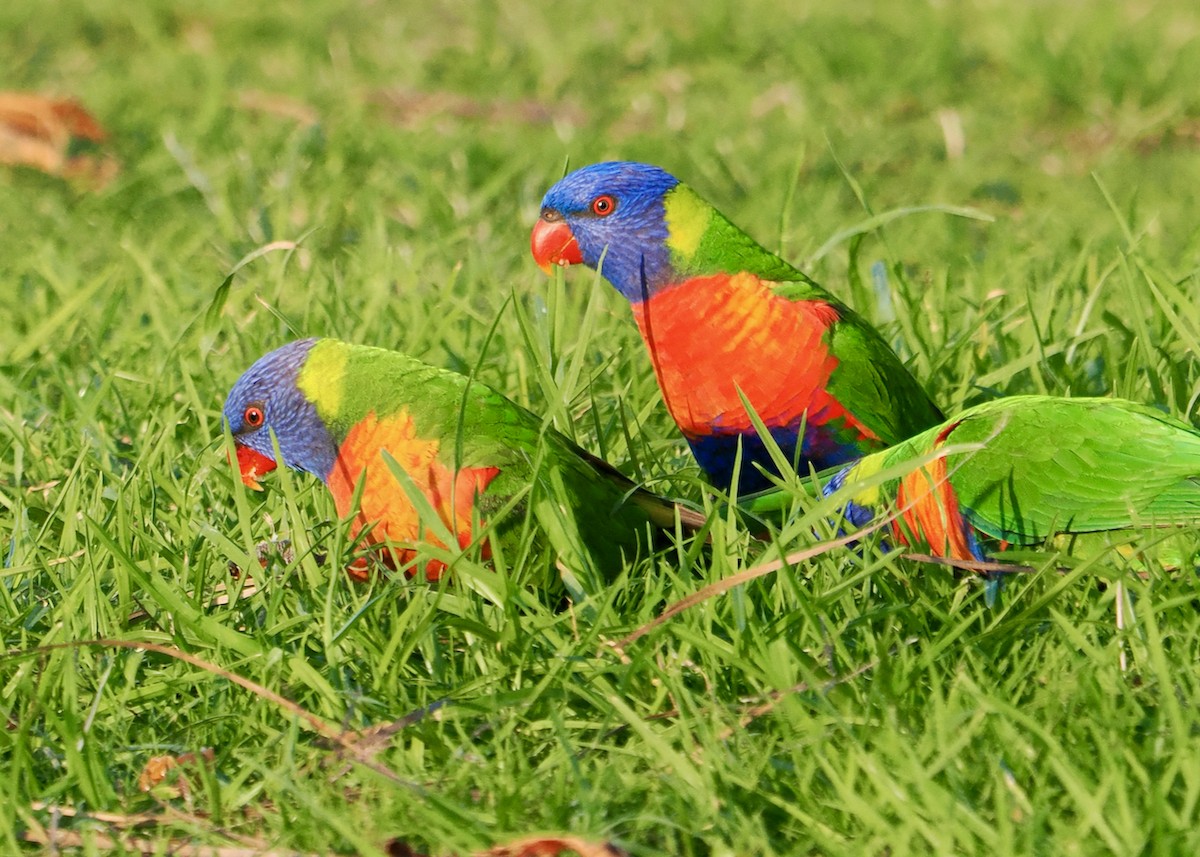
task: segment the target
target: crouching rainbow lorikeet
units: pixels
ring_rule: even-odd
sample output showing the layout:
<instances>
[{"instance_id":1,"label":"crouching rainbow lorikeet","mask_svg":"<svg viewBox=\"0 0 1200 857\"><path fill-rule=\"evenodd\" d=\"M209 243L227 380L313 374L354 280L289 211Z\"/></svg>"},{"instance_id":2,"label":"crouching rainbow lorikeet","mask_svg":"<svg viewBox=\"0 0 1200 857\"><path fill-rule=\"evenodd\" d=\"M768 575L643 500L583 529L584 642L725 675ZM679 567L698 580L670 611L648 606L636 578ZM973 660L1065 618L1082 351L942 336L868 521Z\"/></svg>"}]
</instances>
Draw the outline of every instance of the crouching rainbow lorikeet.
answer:
<instances>
[{"instance_id":1,"label":"crouching rainbow lorikeet","mask_svg":"<svg viewBox=\"0 0 1200 857\"><path fill-rule=\"evenodd\" d=\"M259 478L276 467L273 433L284 465L318 476L330 490L339 517L354 514L353 535L361 534L389 567L404 568L415 560L417 541L446 546L413 501L412 488L420 492L445 529L464 548L476 537L476 526L493 524L483 546L485 556L495 540L517 539L528 509L561 560L574 570L582 562L603 573L618 570L622 552L632 556L648 527L674 528L677 517L687 529L701 526L703 517L643 490L607 464L543 424L540 418L483 384L400 353L327 339L294 341L260 358L235 383L224 406L243 483L260 491ZM425 575L433 580L445 569L444 563L430 560ZM488 520L516 498L516 507L498 521ZM407 492L393 468L402 469L411 485ZM582 552L562 533L577 533Z\"/></svg>"},{"instance_id":2,"label":"crouching rainbow lorikeet","mask_svg":"<svg viewBox=\"0 0 1200 857\"><path fill-rule=\"evenodd\" d=\"M839 471L824 487L826 497L846 485L851 494L842 514L855 526L864 526L880 515L894 516L888 527L896 543L927 550L933 557L978 562L1011 546L1040 546L1059 536L1068 548L1075 542L1119 545L1113 534L1131 535L1154 528L1200 524L1200 430L1150 407L1117 399L1016 396L974 406L948 421L884 451L873 454ZM883 470L897 467L902 473L888 479ZM868 486L856 491L855 482Z\"/></svg>"},{"instance_id":3,"label":"crouching rainbow lorikeet","mask_svg":"<svg viewBox=\"0 0 1200 857\"><path fill-rule=\"evenodd\" d=\"M607 162L571 172L547 192L530 240L534 259L548 274L554 265L584 264L600 271L630 303L652 361L666 405L710 480L722 489L730 485L739 443L743 456L738 489L742 493L760 490L771 484L754 465L775 470L739 394L744 395L779 446L802 474L843 464L900 441L943 420L942 413L874 328L800 271L759 245L687 186L658 167L632 162Z\"/></svg>"}]
</instances>

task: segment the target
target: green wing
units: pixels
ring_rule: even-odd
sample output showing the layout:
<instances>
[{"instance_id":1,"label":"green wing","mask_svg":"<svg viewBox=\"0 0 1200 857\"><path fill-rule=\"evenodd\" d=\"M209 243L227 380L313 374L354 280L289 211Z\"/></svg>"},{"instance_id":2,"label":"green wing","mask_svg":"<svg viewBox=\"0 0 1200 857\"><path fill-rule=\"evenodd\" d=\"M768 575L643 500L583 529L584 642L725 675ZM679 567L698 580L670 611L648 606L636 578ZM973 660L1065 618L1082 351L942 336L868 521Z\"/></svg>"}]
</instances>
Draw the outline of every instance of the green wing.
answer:
<instances>
[{"instance_id":1,"label":"green wing","mask_svg":"<svg viewBox=\"0 0 1200 857\"><path fill-rule=\"evenodd\" d=\"M840 317L830 327L826 335L826 345L839 362L828 383L829 392L887 445L893 445L942 422L945 416L896 354L868 322L851 309L822 290L822 295L815 298L831 305ZM813 300L814 284L806 283L775 283L773 293L790 300Z\"/></svg>"},{"instance_id":2,"label":"green wing","mask_svg":"<svg viewBox=\"0 0 1200 857\"><path fill-rule=\"evenodd\" d=\"M985 449L947 456L949 479L964 515L974 527L996 538L1023 544L1037 543L1056 533L1080 533L1200 521L1200 431L1149 407L1113 399L1067 399L1033 396L997 400L964 413L945 443L983 443Z\"/></svg>"},{"instance_id":3,"label":"green wing","mask_svg":"<svg viewBox=\"0 0 1200 857\"><path fill-rule=\"evenodd\" d=\"M876 330L851 309L835 302L840 318L827 332L827 341L831 352L839 361L828 382L829 392L887 445L895 444L942 422L945 417L917 380Z\"/></svg>"},{"instance_id":4,"label":"green wing","mask_svg":"<svg viewBox=\"0 0 1200 857\"><path fill-rule=\"evenodd\" d=\"M482 502L498 505L527 490L520 507L529 509L562 566L575 576L575 586L591 592L621 569L623 561L649 546L649 530L674 528L677 515L684 529L698 529L705 523L702 515L642 489L619 471L543 423L542 419L482 384L471 383L462 415L462 466L497 466L501 469ZM458 428L463 383L455 381L458 392L451 407L438 416L447 434ZM454 446L447 442L447 455Z\"/></svg>"}]
</instances>

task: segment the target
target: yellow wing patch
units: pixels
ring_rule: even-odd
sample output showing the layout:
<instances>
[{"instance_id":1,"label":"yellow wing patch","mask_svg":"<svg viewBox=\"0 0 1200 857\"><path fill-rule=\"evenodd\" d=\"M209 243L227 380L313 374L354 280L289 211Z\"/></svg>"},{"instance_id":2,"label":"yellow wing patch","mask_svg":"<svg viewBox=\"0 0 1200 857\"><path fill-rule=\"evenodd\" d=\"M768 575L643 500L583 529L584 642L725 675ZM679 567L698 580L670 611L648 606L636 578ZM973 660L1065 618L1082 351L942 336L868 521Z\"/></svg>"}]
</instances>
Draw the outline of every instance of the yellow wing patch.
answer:
<instances>
[{"instance_id":1,"label":"yellow wing patch","mask_svg":"<svg viewBox=\"0 0 1200 857\"><path fill-rule=\"evenodd\" d=\"M852 466L843 484L848 484L860 480L866 480L878 473L883 468L883 455L872 455L864 458ZM879 484L875 484L854 495L850 500L859 506L873 507L879 504L881 497Z\"/></svg>"}]
</instances>

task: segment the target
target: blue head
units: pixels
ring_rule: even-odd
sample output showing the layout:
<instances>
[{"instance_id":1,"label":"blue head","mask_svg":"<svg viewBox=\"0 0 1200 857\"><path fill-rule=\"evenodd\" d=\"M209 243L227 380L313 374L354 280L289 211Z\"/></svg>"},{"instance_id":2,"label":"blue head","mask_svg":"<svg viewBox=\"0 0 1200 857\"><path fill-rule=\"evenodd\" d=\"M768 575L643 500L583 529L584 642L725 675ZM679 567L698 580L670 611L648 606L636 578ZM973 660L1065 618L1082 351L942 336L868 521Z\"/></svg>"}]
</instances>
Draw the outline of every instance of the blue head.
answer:
<instances>
[{"instance_id":1,"label":"blue head","mask_svg":"<svg viewBox=\"0 0 1200 857\"><path fill-rule=\"evenodd\" d=\"M548 273L553 265L582 264L598 269L630 302L637 302L673 279L663 198L680 183L676 178L658 167L634 162L605 162L579 169L560 180L545 194L539 219L531 235L531 248L536 262Z\"/></svg>"},{"instance_id":2,"label":"blue head","mask_svg":"<svg viewBox=\"0 0 1200 857\"><path fill-rule=\"evenodd\" d=\"M273 351L255 362L235 383L226 400L223 412L236 444L238 462L243 481L249 487L259 490L258 478L277 467L271 435L275 435L284 464L324 479L333 467L338 448L313 405L298 386L299 376L316 339L294 341Z\"/></svg>"}]
</instances>

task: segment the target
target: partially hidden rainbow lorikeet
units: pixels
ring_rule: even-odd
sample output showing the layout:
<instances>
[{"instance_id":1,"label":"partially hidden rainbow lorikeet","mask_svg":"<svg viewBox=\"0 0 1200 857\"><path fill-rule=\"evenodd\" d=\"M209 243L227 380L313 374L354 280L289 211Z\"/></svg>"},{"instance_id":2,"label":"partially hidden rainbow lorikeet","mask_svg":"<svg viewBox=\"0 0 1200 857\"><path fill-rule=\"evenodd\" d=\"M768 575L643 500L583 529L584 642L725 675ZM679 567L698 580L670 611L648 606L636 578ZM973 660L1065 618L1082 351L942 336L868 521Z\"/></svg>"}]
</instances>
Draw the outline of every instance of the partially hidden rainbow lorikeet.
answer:
<instances>
[{"instance_id":1,"label":"partially hidden rainbow lorikeet","mask_svg":"<svg viewBox=\"0 0 1200 857\"><path fill-rule=\"evenodd\" d=\"M701 526L702 516L641 489L615 469L544 424L540 418L485 385L396 352L326 339L295 340L259 359L235 383L224 406L243 483L260 491L259 478L277 467L273 433L284 465L319 477L329 489L339 516L353 515L352 534L361 534L388 566L401 569L413 563L418 540L445 547L427 516L430 508L462 548L476 539L476 526L493 525L483 545L485 557L495 541L516 538L529 511L541 529L550 531L548 543L570 567L589 562L602 574L618 569L622 552L632 556L647 528L673 528L678 516L685 529ZM576 532L583 548L576 557L573 545L563 544L562 533ZM430 559L424 573L433 580L445 569L444 563ZM414 487L428 503L424 521L411 493ZM516 497L516 506L498 521L490 520ZM407 491L393 468L402 469L411 485Z\"/></svg>"},{"instance_id":2,"label":"partially hidden rainbow lorikeet","mask_svg":"<svg viewBox=\"0 0 1200 857\"><path fill-rule=\"evenodd\" d=\"M632 162L608 162L585 167L566 176L547 192L530 241L534 259L543 269L580 263L599 270L630 303L653 363L665 403L709 479L720 488L730 486L739 443L743 457L738 488L743 493L760 490L771 484L753 464L775 471L738 393L744 395L775 441L802 473L834 467L898 442L943 420L942 413L892 350L870 324L797 269L759 245L689 187L658 167Z\"/></svg>"},{"instance_id":3,"label":"partially hidden rainbow lorikeet","mask_svg":"<svg viewBox=\"0 0 1200 857\"><path fill-rule=\"evenodd\" d=\"M851 495L842 515L858 528L883 515L894 516L887 529L898 544L927 550L933 557L979 562L1012 546L1037 546L1065 539L1092 545L1088 535L1104 535L1110 545L1115 532L1132 535L1137 531L1200 523L1200 430L1151 407L1117 399L1014 396L974 406L935 428L843 468L823 488L827 496L847 485ZM892 477L883 472L889 467L903 472ZM868 486L856 492L855 482Z\"/></svg>"}]
</instances>

